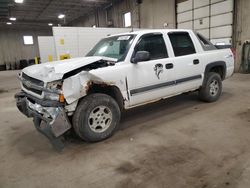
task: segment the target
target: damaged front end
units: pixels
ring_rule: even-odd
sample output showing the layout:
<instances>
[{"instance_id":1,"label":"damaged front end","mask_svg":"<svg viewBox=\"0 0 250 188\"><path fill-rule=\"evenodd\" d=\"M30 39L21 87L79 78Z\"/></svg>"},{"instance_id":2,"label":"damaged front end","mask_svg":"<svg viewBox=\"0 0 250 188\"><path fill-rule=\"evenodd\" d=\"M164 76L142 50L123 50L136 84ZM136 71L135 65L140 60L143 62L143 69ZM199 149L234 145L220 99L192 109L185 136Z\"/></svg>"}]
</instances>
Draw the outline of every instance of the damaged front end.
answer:
<instances>
[{"instance_id":1,"label":"damaged front end","mask_svg":"<svg viewBox=\"0 0 250 188\"><path fill-rule=\"evenodd\" d=\"M28 117L33 117L34 124L37 130L48 138L52 144L54 148L58 150L62 150L64 147L64 145L61 137L65 132L71 128L71 124L66 114L62 105L58 105L58 103L54 101L43 101L36 99L30 95L23 92L20 92L15 95L16 100L16 104L20 112L21 112ZM46 107L44 106L42 105L46 105Z\"/></svg>"},{"instance_id":2,"label":"damaged front end","mask_svg":"<svg viewBox=\"0 0 250 188\"><path fill-rule=\"evenodd\" d=\"M28 117L33 117L34 124L37 130L48 138L54 147L58 150L62 150L64 146L61 136L72 127L67 115L65 111L65 105L64 101L61 101L61 96L63 96L59 87L62 87L58 81L45 84L42 81L29 77L23 73L23 74L19 76L23 90L15 95L17 108L21 112Z\"/></svg>"},{"instance_id":3,"label":"damaged front end","mask_svg":"<svg viewBox=\"0 0 250 188\"><path fill-rule=\"evenodd\" d=\"M19 76L21 84L22 91L15 95L16 100L16 104L20 112L29 117L33 118L34 124L37 130L48 138L52 144L57 150L61 150L64 148L64 144L62 140L63 136L68 130L72 128L71 122L70 122L68 117L73 115L73 114L76 109L79 99L87 95L90 83L102 83L102 80L89 72L91 70L114 65L114 60L112 60L100 57L89 57L87 58L72 59L71 62L65 63L64 61L35 66L25 68Z\"/></svg>"}]
</instances>

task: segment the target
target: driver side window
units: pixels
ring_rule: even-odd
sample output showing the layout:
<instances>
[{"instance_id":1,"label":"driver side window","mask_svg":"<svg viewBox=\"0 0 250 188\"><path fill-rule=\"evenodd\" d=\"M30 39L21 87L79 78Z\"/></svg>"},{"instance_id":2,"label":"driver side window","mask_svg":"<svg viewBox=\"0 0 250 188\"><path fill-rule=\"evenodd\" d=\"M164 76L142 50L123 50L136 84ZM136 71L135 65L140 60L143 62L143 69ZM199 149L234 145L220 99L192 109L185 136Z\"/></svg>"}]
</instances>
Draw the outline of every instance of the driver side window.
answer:
<instances>
[{"instance_id":1,"label":"driver side window","mask_svg":"<svg viewBox=\"0 0 250 188\"><path fill-rule=\"evenodd\" d=\"M155 35L143 36L142 37L137 45L136 45L134 54L139 51L146 51L150 53L150 60L154 60L159 59L168 58L168 55L165 42L161 34L153 34Z\"/></svg>"}]
</instances>

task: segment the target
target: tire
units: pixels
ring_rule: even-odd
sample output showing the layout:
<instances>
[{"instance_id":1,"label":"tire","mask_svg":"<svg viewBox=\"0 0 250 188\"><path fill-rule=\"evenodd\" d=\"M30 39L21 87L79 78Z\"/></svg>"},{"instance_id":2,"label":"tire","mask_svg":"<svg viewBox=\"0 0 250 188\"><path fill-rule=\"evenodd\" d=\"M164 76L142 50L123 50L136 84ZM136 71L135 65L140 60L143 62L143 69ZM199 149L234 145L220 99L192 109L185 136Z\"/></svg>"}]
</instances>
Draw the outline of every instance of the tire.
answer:
<instances>
[{"instance_id":1,"label":"tire","mask_svg":"<svg viewBox=\"0 0 250 188\"><path fill-rule=\"evenodd\" d=\"M90 142L96 142L101 141L108 138L113 135L113 134L117 128L120 121L121 113L120 109L116 101L111 97L105 94L96 93L91 95L87 96L81 100L73 116L72 121L73 127L75 132L79 137L85 141Z\"/></svg>"},{"instance_id":2,"label":"tire","mask_svg":"<svg viewBox=\"0 0 250 188\"><path fill-rule=\"evenodd\" d=\"M205 80L202 87L200 88L199 93L199 97L202 101L209 102L213 102L217 101L220 97L222 92L222 83L221 76L217 73L213 72L209 72L205 78Z\"/></svg>"}]
</instances>

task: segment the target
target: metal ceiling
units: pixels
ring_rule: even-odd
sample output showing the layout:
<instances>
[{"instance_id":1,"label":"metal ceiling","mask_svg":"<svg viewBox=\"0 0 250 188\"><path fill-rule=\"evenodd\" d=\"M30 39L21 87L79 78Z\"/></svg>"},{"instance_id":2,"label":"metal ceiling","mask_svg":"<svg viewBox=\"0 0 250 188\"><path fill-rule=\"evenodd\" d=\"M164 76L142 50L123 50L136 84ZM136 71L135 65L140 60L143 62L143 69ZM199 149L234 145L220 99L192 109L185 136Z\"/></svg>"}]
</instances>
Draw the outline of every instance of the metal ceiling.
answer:
<instances>
[{"instance_id":1,"label":"metal ceiling","mask_svg":"<svg viewBox=\"0 0 250 188\"><path fill-rule=\"evenodd\" d=\"M83 16L101 7L104 7L110 4L112 0L24 0L23 4L18 4L13 1L15 0L0 0L0 27L4 27L9 20L9 17L16 17L17 19L16 21L12 21L13 25L18 26L37 26L42 27L40 26L48 27L48 23L52 23L55 25L61 24L62 25L67 25L78 18ZM63 18L62 20L58 19L58 14L65 14L65 21Z\"/></svg>"}]
</instances>

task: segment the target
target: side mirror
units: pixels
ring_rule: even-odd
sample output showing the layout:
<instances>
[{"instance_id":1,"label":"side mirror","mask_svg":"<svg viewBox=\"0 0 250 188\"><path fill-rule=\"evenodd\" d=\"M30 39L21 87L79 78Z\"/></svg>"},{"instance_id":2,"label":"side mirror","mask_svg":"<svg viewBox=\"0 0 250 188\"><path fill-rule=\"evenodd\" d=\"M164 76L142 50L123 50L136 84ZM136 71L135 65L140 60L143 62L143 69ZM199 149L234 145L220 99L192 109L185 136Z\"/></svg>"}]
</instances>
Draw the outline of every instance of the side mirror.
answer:
<instances>
[{"instance_id":1,"label":"side mirror","mask_svg":"<svg viewBox=\"0 0 250 188\"><path fill-rule=\"evenodd\" d=\"M150 53L147 51L137 51L134 57L131 62L135 64L142 61L146 61L150 60Z\"/></svg>"}]
</instances>

